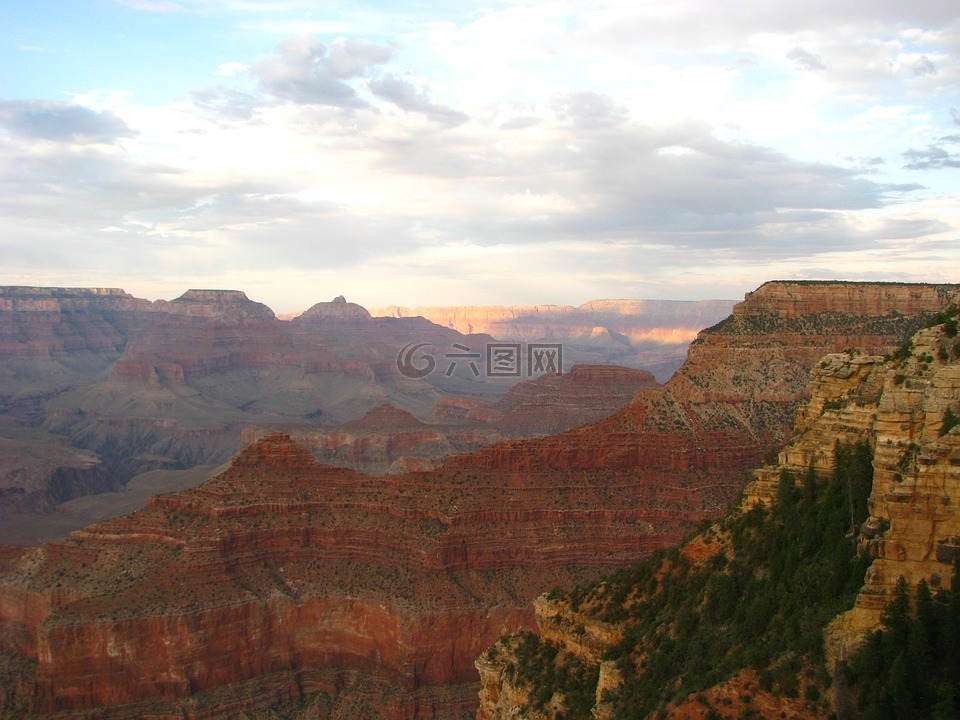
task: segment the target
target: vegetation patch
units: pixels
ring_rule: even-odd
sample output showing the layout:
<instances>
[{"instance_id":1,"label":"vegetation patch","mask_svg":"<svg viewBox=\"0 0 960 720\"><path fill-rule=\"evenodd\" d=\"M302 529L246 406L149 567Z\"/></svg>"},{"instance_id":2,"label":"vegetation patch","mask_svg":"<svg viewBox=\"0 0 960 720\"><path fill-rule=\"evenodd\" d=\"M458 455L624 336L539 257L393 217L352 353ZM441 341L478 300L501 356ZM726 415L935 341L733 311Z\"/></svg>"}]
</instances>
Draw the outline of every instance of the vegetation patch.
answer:
<instances>
[{"instance_id":1,"label":"vegetation patch","mask_svg":"<svg viewBox=\"0 0 960 720\"><path fill-rule=\"evenodd\" d=\"M605 698L619 720L640 720L751 668L757 672L763 689L806 701L813 708L824 708L823 690L832 683L824 668L823 628L838 614L852 607L870 559L857 552L858 531L867 516L867 500L872 484L872 450L867 443L835 447L836 471L827 482L818 479L812 468L799 479L783 472L775 505L733 514L720 526L715 542L722 542L725 549L698 566L677 548L661 552L628 569L617 572L596 586L575 589L567 596L572 607L625 628L623 640L607 653L606 659L615 661L625 681ZM533 658L517 676L537 695L531 702L537 706L561 687L555 660L549 660L550 646L529 635L523 657ZM595 690L595 683L583 695L582 711L568 705L565 713L551 715L572 720L591 717L587 699Z\"/></svg>"},{"instance_id":2,"label":"vegetation patch","mask_svg":"<svg viewBox=\"0 0 960 720\"><path fill-rule=\"evenodd\" d=\"M843 685L851 687L858 701L859 715L848 713L837 720L859 717L865 720L895 720L900 718L946 720L960 717L960 597L959 566L955 566L953 588L933 594L925 581L918 583L912 600L908 586L902 575L898 581L893 598L883 611L881 629L870 634L866 641L841 670L845 676Z\"/></svg>"}]
</instances>

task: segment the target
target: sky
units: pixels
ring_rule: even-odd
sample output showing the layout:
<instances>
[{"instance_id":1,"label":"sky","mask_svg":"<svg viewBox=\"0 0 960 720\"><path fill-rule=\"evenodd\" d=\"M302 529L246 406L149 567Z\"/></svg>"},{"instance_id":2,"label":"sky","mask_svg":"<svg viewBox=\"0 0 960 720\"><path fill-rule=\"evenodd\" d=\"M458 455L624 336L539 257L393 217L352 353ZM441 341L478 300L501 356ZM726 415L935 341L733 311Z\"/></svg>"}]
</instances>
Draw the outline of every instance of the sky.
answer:
<instances>
[{"instance_id":1,"label":"sky","mask_svg":"<svg viewBox=\"0 0 960 720\"><path fill-rule=\"evenodd\" d=\"M573 304L601 298L738 299L770 278L960 282L960 4L955 0L670 0L529 0L525 2L396 0L0 0L0 285L120 287L139 297L172 299L190 288L238 289L283 314L341 295L364 305Z\"/></svg>"}]
</instances>

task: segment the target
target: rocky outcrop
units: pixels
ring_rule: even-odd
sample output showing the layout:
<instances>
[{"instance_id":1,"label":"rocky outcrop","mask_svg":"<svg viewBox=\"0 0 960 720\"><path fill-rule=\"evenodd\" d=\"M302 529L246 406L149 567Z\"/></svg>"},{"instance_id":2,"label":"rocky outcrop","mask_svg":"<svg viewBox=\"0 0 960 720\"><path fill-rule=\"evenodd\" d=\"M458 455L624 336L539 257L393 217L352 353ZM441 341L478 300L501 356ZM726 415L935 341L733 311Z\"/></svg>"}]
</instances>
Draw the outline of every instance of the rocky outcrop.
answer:
<instances>
[{"instance_id":1,"label":"rocky outcrop","mask_svg":"<svg viewBox=\"0 0 960 720\"><path fill-rule=\"evenodd\" d=\"M886 317L893 311L907 315L915 315L930 311L930 308L942 308L957 301L957 286L914 283L797 281L793 282L769 282L746 296L747 302L734 311L735 316L745 317L769 314L788 319L830 314L864 317ZM761 300L761 303L750 303L752 299Z\"/></svg>"},{"instance_id":2,"label":"rocky outcrop","mask_svg":"<svg viewBox=\"0 0 960 720\"><path fill-rule=\"evenodd\" d=\"M798 474L812 468L821 475L834 470L834 444L867 441L873 449L873 487L869 502L870 516L864 526L861 543L874 559L854 611L844 622L852 622L862 628L875 627L900 575L912 586L925 579L934 589L951 577L960 535L960 513L957 509L960 487L960 434L944 423L960 415L960 345L951 326L938 325L918 332L893 358L852 353L828 354L814 370L811 399L799 413L793 441L780 454L778 468L757 471L757 480L748 487L744 503L773 500L781 467Z\"/></svg>"},{"instance_id":3,"label":"rocky outcrop","mask_svg":"<svg viewBox=\"0 0 960 720\"><path fill-rule=\"evenodd\" d=\"M242 291L209 289L191 289L171 302L157 301L154 305L153 310L178 315L185 315L190 317L213 318L223 322L236 322L253 319L260 320L271 320L275 318L273 311L264 304L252 301Z\"/></svg>"},{"instance_id":4,"label":"rocky outcrop","mask_svg":"<svg viewBox=\"0 0 960 720\"><path fill-rule=\"evenodd\" d=\"M338 296L331 301L317 303L299 315L301 323L307 321L318 318L329 319L368 319L372 316L365 308L355 303L348 303L343 296Z\"/></svg>"},{"instance_id":5,"label":"rocky outcrop","mask_svg":"<svg viewBox=\"0 0 960 720\"><path fill-rule=\"evenodd\" d=\"M760 469L744 495L745 508L758 501L770 503L776 495L781 468L799 475L811 468L821 476L834 471L835 443L868 442L873 453L873 483L868 506L870 515L861 528L860 547L873 558L854 608L833 621L826 634L829 667L861 643L866 633L879 625L881 611L892 597L897 580L902 576L911 587L924 580L935 590L950 583L960 544L960 436L950 420L960 416L960 349L954 321L921 330L891 356L883 357L848 352L828 355L815 367L810 401L799 412L793 441L780 453L778 467Z\"/></svg>"}]
</instances>

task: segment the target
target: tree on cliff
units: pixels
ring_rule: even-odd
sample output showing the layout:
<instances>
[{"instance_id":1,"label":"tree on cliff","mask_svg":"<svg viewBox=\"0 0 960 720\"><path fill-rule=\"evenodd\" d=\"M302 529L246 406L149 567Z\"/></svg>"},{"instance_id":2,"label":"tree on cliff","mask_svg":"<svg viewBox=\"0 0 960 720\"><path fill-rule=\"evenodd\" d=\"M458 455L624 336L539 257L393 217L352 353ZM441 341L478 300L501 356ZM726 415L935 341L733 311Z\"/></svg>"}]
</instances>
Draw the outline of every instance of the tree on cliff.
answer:
<instances>
[{"instance_id":1,"label":"tree on cliff","mask_svg":"<svg viewBox=\"0 0 960 720\"><path fill-rule=\"evenodd\" d=\"M910 590L902 575L898 580L893 598L881 615L882 629L872 633L850 661L848 675L858 692L860 716L865 720L946 720L960 717L960 574L960 567L955 566L954 580L950 590L942 590L934 596L925 580L918 583L911 603Z\"/></svg>"}]
</instances>

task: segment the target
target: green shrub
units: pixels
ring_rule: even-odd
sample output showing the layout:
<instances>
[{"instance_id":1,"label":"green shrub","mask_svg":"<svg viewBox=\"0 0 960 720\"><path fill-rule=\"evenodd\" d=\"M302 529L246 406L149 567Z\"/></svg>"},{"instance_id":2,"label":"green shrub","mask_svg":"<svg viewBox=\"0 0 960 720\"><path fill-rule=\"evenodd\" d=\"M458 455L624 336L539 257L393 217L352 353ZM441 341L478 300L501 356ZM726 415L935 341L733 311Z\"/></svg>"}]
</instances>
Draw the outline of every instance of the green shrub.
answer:
<instances>
[{"instance_id":1,"label":"green shrub","mask_svg":"<svg viewBox=\"0 0 960 720\"><path fill-rule=\"evenodd\" d=\"M945 435L960 422L960 419L949 406L945 411L942 421L942 425L939 433L940 437Z\"/></svg>"}]
</instances>

